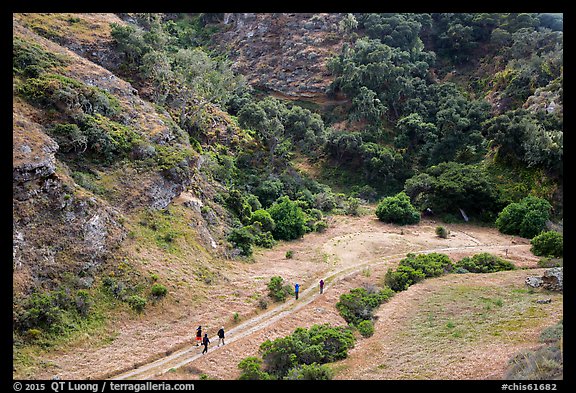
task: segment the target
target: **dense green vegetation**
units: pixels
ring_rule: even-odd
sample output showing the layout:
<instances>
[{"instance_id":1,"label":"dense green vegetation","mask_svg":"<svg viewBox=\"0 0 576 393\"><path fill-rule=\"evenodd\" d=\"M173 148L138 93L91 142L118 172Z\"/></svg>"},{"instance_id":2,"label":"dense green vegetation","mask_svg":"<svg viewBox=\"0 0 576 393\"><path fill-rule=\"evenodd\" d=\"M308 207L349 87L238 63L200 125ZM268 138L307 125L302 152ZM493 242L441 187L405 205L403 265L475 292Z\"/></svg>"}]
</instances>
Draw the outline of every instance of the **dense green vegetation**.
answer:
<instances>
[{"instance_id":1,"label":"dense green vegetation","mask_svg":"<svg viewBox=\"0 0 576 393\"><path fill-rule=\"evenodd\" d=\"M381 289L371 288L367 289L362 287L353 289L348 293L340 296L340 300L336 303L336 307L340 314L349 324L356 325L360 328L360 324L364 321L371 321L373 312L379 305L386 301L395 293L389 288L385 287Z\"/></svg>"},{"instance_id":2,"label":"dense green vegetation","mask_svg":"<svg viewBox=\"0 0 576 393\"><path fill-rule=\"evenodd\" d=\"M552 257L563 257L563 235L557 232L553 231L544 231L539 234L531 239L531 252L535 255L539 256Z\"/></svg>"},{"instance_id":3,"label":"dense green vegetation","mask_svg":"<svg viewBox=\"0 0 576 393\"><path fill-rule=\"evenodd\" d=\"M270 379L331 379L332 373L324 364L347 358L347 351L355 345L355 339L351 329L340 327L333 327L327 324L313 326L308 329L302 328L296 328L291 335L273 340L267 340L260 345L261 358L255 357L249 357L242 360L238 366L243 371L239 379L263 380Z\"/></svg>"},{"instance_id":4,"label":"dense green vegetation","mask_svg":"<svg viewBox=\"0 0 576 393\"><path fill-rule=\"evenodd\" d=\"M444 274L453 273L488 273L515 269L514 265L508 261L488 253L484 253L476 254L470 257L465 257L455 263L453 263L447 255L439 253L417 254L409 253L406 257L400 261L397 269L388 269L385 275L384 280L385 285L396 292L406 290L410 286L427 278L432 277L438 277Z\"/></svg>"},{"instance_id":5,"label":"dense green vegetation","mask_svg":"<svg viewBox=\"0 0 576 393\"><path fill-rule=\"evenodd\" d=\"M112 34L132 76L155 87L151 99L167 108L193 140L207 141L205 105L216 104L236 117L238 125L258 141L258 147L233 151L222 145L217 155L218 179L247 199L251 198L272 214L288 203L284 201L272 208L278 198L285 197L298 202L306 215L314 208L324 212L347 207L348 199L337 200L336 194L328 187L295 171L292 162L295 152L327 168L334 167L333 176L354 176L355 191L349 188L349 195L375 200L373 194L358 191L372 189L382 197L397 197L402 190L410 197L409 203L422 212L427 207L448 221L459 220L462 213L474 220L492 223L506 205L539 192L538 184L530 184L510 194L510 181L501 181L509 168L543 171L554 181L556 191L546 196L551 203L558 204L562 183L562 113L549 110L527 110L524 104L529 97L538 93L554 95L555 106L562 104L562 22L553 14L440 14L349 14L342 20L341 28L347 38L341 53L329 60L328 67L335 78L328 94L344 93L352 102L347 115L348 130L333 130L334 116L264 95L258 95L239 77L232 74L226 55L212 50L210 36L220 28L221 14L180 15L164 18L154 14L136 14L138 25L112 26ZM246 209L233 210L241 222L231 235L231 242L241 249L243 255L251 255L251 244L270 246L271 239L258 240L260 232L272 234L275 240L297 238L308 231L300 218L290 219L289 229L283 223L256 229L248 228L250 215ZM412 209L408 215L398 218L398 223L417 223L417 211ZM491 70L485 63L496 56L497 61ZM496 103L486 99L494 95Z\"/></svg>"},{"instance_id":6,"label":"dense green vegetation","mask_svg":"<svg viewBox=\"0 0 576 393\"><path fill-rule=\"evenodd\" d=\"M508 261L488 253L481 253L471 256L473 257L465 257L458 261L455 266L459 273L467 272L476 273L488 273L515 269L515 265Z\"/></svg>"},{"instance_id":7,"label":"dense green vegetation","mask_svg":"<svg viewBox=\"0 0 576 393\"><path fill-rule=\"evenodd\" d=\"M412 224L417 224L420 220L420 214L412 205L408 196L403 192L401 192L396 195L382 199L378 205L375 212L377 217L382 221L401 225Z\"/></svg>"},{"instance_id":8,"label":"dense green vegetation","mask_svg":"<svg viewBox=\"0 0 576 393\"><path fill-rule=\"evenodd\" d=\"M406 257L400 261L398 266L395 270L389 269L385 276L385 284L395 291L401 291L406 289L411 285L428 277L436 277L449 272L453 271L453 264L447 255L438 253L418 254L409 253Z\"/></svg>"},{"instance_id":9,"label":"dense green vegetation","mask_svg":"<svg viewBox=\"0 0 576 393\"><path fill-rule=\"evenodd\" d=\"M537 235L546 228L546 223L550 216L550 211L552 207L549 202L544 199L531 196L529 196L516 203L512 203L506 206L499 214L495 222L496 226L502 233L522 236L526 238L531 238Z\"/></svg>"}]
</instances>

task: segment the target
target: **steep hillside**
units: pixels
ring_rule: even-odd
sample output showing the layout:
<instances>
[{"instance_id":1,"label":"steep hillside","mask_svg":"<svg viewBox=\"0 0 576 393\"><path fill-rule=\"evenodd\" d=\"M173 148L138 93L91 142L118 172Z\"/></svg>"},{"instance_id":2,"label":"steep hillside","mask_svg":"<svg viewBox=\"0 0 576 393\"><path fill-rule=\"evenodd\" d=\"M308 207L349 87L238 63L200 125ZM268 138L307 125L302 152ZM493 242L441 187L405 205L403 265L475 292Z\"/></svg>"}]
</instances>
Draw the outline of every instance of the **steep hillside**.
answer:
<instances>
[{"instance_id":1,"label":"steep hillside","mask_svg":"<svg viewBox=\"0 0 576 393\"><path fill-rule=\"evenodd\" d=\"M200 287L215 277L213 259L227 255L231 249L225 238L232 221L228 211L215 202L215 196L222 190L201 171L207 159L172 120L168 112L141 98L132 85L91 60L100 60L104 65L112 58L99 52L110 42L109 22L120 20L110 15L14 15L13 174L13 242L14 318L17 335L15 355L19 371L19 345L50 344L57 336L73 338L84 329L78 326L84 318L100 320L102 316L131 305L137 295L151 303L150 287L158 279L176 298L169 301L190 301L190 291L197 292L199 287L182 282L197 279ZM214 127L217 136L219 126L234 133L235 127L227 114L213 107ZM170 270L176 271L193 260L195 268L175 277L165 277ZM223 136L230 146L250 143L250 138ZM108 294L110 289L123 306L112 306ZM92 51L102 55L92 58Z\"/></svg>"},{"instance_id":2,"label":"steep hillside","mask_svg":"<svg viewBox=\"0 0 576 393\"><path fill-rule=\"evenodd\" d=\"M334 77L327 69L327 59L340 53L345 39L339 31L338 24L342 18L342 14L309 14L303 13L289 14L281 13L275 14L235 13L222 15L223 28L213 36L213 40L219 50L227 54L234 62L234 69L247 77L250 84L257 88L280 93L289 97L312 99L325 98L326 92Z\"/></svg>"}]
</instances>

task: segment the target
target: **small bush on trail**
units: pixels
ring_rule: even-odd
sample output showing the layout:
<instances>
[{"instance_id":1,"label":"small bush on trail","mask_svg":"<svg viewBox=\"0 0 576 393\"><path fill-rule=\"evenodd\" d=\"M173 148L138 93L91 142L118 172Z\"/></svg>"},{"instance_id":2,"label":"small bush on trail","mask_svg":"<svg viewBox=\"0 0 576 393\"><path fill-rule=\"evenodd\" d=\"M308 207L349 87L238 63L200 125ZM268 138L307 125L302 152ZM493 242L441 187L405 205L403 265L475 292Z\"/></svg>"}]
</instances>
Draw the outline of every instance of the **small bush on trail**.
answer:
<instances>
[{"instance_id":1,"label":"small bush on trail","mask_svg":"<svg viewBox=\"0 0 576 393\"><path fill-rule=\"evenodd\" d=\"M285 282L283 278L279 276L272 276L268 284L269 296L276 301L283 302L286 298L288 296L292 294L291 287L287 284Z\"/></svg>"},{"instance_id":2,"label":"small bush on trail","mask_svg":"<svg viewBox=\"0 0 576 393\"><path fill-rule=\"evenodd\" d=\"M436 235L441 238L447 238L449 233L449 232L445 227L441 226L437 226L435 230Z\"/></svg>"}]
</instances>

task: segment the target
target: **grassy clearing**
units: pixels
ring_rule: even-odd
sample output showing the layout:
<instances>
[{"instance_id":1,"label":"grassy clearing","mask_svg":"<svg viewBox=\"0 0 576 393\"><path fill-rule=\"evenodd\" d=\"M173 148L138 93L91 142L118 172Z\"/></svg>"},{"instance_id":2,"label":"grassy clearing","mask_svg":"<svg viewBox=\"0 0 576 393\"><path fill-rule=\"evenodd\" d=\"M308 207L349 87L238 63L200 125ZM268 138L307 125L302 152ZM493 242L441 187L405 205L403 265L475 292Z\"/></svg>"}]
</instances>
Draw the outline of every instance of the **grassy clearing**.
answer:
<instances>
[{"instance_id":1,"label":"grassy clearing","mask_svg":"<svg viewBox=\"0 0 576 393\"><path fill-rule=\"evenodd\" d=\"M445 287L432 294L421 303L404 334L424 346L432 345L437 346L470 345L489 342L495 340L502 340L508 343L518 343L531 340L531 332L534 328L545 324L550 312L548 306L536 303L536 299L542 296L537 292L506 286L479 286L455 285ZM560 297L560 301L554 302L561 308L561 295L553 294L552 298Z\"/></svg>"}]
</instances>

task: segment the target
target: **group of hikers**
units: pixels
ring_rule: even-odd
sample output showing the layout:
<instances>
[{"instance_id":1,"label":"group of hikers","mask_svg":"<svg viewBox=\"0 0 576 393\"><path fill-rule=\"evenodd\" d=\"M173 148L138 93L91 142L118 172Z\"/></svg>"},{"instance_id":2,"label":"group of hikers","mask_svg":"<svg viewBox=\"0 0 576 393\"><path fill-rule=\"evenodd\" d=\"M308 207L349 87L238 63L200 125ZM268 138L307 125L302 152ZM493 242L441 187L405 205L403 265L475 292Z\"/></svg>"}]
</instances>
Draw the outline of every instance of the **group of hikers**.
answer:
<instances>
[{"instance_id":1,"label":"group of hikers","mask_svg":"<svg viewBox=\"0 0 576 393\"><path fill-rule=\"evenodd\" d=\"M208 337L208 334L206 332L203 337L202 334L202 327L201 325L197 327L196 334L196 346L199 346L200 344L204 346L202 353L203 354L207 353L210 341ZM218 331L217 334L218 338L218 346L219 348L220 344L225 345L224 339L225 337L225 333L223 325Z\"/></svg>"},{"instance_id":2,"label":"group of hikers","mask_svg":"<svg viewBox=\"0 0 576 393\"><path fill-rule=\"evenodd\" d=\"M208 346L210 343L207 332L206 334L205 332L203 337L202 334L202 326L200 325L196 330L196 346L203 345L204 347L202 354L208 353ZM218 348L220 344L225 345L224 338L225 340L225 336L224 325L217 331L218 341ZM297 282L295 285L295 299L298 299L300 285ZM319 283L320 293L321 294L323 293L324 285L324 281L321 279Z\"/></svg>"}]
</instances>

